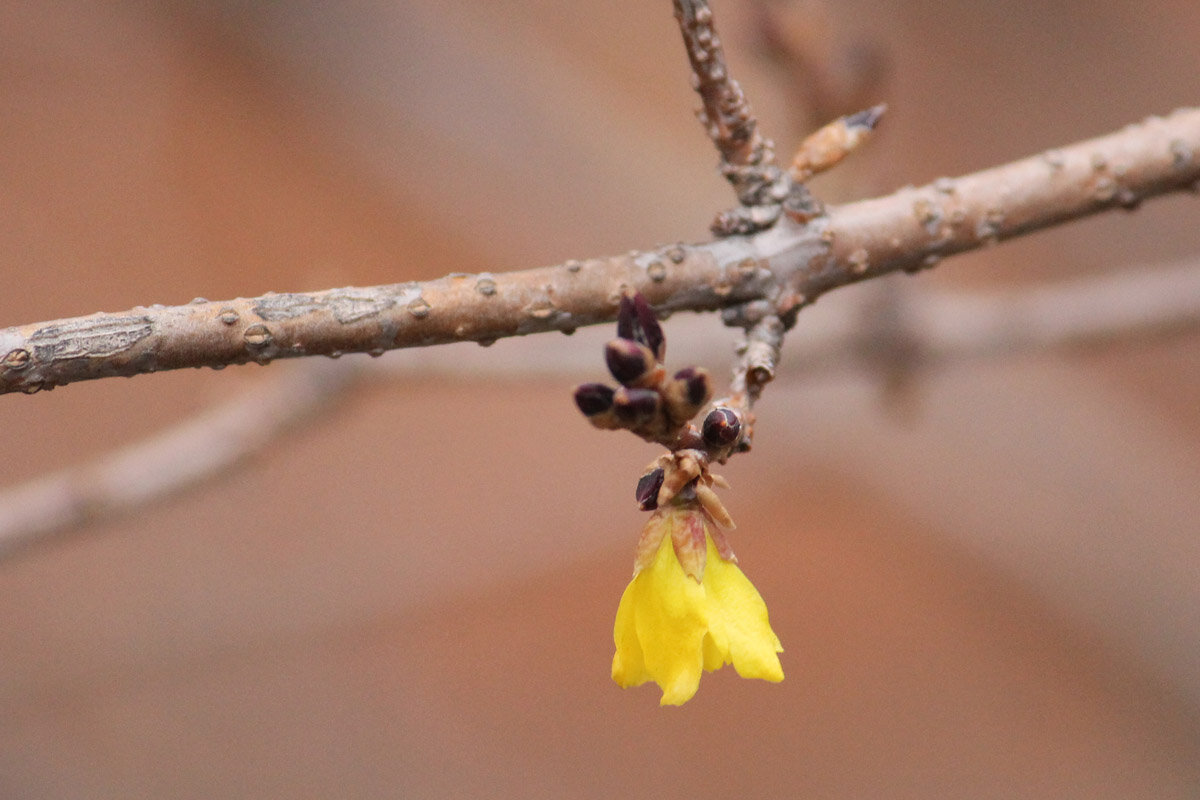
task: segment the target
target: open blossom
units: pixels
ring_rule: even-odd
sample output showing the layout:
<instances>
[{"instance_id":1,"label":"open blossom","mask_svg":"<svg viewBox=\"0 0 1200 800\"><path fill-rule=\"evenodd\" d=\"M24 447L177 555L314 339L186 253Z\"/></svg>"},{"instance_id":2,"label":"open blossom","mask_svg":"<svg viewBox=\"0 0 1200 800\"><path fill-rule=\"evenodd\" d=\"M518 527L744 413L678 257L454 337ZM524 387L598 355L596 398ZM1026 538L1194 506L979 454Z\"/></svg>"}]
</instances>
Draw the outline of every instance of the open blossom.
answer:
<instances>
[{"instance_id":1,"label":"open blossom","mask_svg":"<svg viewBox=\"0 0 1200 800\"><path fill-rule=\"evenodd\" d=\"M625 689L653 680L663 689L661 705L680 705L690 699L698 689L702 669L712 671L731 663L740 676L778 682L784 678L778 654L783 648L769 624L766 606L758 592L741 571L721 532L710 527L698 505L685 503L655 510L642 533L633 578L620 600L614 631L616 650L612 667L612 679Z\"/></svg>"}]
</instances>

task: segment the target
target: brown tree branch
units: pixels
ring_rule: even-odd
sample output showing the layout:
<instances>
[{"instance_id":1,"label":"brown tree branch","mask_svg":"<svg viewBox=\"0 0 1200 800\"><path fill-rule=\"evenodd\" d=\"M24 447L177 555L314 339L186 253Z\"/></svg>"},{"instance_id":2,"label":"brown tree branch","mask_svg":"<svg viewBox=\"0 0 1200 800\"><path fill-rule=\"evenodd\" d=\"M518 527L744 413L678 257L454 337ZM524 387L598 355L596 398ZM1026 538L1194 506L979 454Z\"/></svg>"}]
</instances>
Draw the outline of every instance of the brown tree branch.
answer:
<instances>
[{"instance_id":1,"label":"brown tree branch","mask_svg":"<svg viewBox=\"0 0 1200 800\"><path fill-rule=\"evenodd\" d=\"M837 287L898 270L914 271L931 266L942 257L1116 207L1132 208L1149 197L1195 187L1200 178L1200 109L1182 109L1164 117L1154 117L1109 135L981 172L838 207L804 225L785 218L767 231L695 245L674 245L643 252L508 273L456 274L432 281L212 302L198 300L183 306L138 308L122 313L89 316L0 329L0 392L32 392L76 381L190 367L212 367L289 357L367 352L461 341L488 343L502 337L574 328L614 320L622 289L640 290L659 311L711 311L765 299L784 315Z\"/></svg>"},{"instance_id":2,"label":"brown tree branch","mask_svg":"<svg viewBox=\"0 0 1200 800\"><path fill-rule=\"evenodd\" d=\"M570 376L587 369L559 345L546 340L536 357L459 353L454 359L436 358L429 351L409 353L404 360L307 360L191 419L80 466L74 466L0 491L0 560L87 524L124 515L223 475L344 394L361 379L402 380L429 375L518 379L534 375ZM948 292L905 284L897 302L897 324L915 356L907 366L918 370L1015 353L1128 342L1200 330L1200 263L1187 261L1004 293ZM859 323L871 305L868 297L859 308L846 308L836 316L815 317L789 347L790 375L806 379L872 369L880 344ZM713 334L676 336L683 360L695 360L723 344ZM753 356L743 356L737 369L746 374Z\"/></svg>"},{"instance_id":3,"label":"brown tree branch","mask_svg":"<svg viewBox=\"0 0 1200 800\"><path fill-rule=\"evenodd\" d=\"M739 359L733 373L730 404L737 409L743 422L742 435L737 447L740 452L747 452L752 445L756 420L753 408L767 383L773 381L781 353L786 327L778 315L768 314L746 329L743 340L738 346Z\"/></svg>"},{"instance_id":4,"label":"brown tree branch","mask_svg":"<svg viewBox=\"0 0 1200 800\"><path fill-rule=\"evenodd\" d=\"M924 187L903 190L887 197L850 204L830 210L827 232L833 239L829 259L833 286L844 284L846 263L863 278L900 269L910 271L935 265L940 258L1042 229L1111 208L1135 209L1147 198L1181 188L1196 192L1200 155L1200 109L1180 109L1165 117L1152 117L1118 132L956 179L940 179Z\"/></svg>"}]
</instances>

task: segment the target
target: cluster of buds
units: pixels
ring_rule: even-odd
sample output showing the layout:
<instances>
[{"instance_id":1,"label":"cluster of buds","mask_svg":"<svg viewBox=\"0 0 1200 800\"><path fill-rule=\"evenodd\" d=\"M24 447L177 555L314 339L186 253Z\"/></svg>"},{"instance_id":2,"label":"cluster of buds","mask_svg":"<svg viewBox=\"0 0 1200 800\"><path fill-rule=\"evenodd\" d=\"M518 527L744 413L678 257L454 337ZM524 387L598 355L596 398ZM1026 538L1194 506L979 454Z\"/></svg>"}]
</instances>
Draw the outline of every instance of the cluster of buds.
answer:
<instances>
[{"instance_id":1,"label":"cluster of buds","mask_svg":"<svg viewBox=\"0 0 1200 800\"><path fill-rule=\"evenodd\" d=\"M708 371L697 367L686 367L668 378L662 362L665 355L665 336L647 301L639 293L627 293L621 297L618 319L618 337L605 345L605 359L610 373L621 385L615 389L603 383L586 383L575 389L576 404L593 425L602 429L627 429L647 440L671 447L679 442L680 437L695 432L690 420L711 400L712 382Z\"/></svg>"},{"instance_id":2,"label":"cluster of buds","mask_svg":"<svg viewBox=\"0 0 1200 800\"><path fill-rule=\"evenodd\" d=\"M577 387L574 398L581 411L599 429L627 429L647 440L667 446L668 451L649 465L637 485L636 498L641 509L651 512L637 544L633 577L622 596L614 625L613 681L625 689L653 681L663 689L661 705L677 705L687 702L697 691L703 670L713 671L731 663L742 677L782 681L781 644L770 625L765 602L741 570L723 530L735 527L713 488L729 486L708 467L748 444L744 405L734 401L712 403L711 379L705 370L690 366L668 377L663 365L665 338L650 306L641 294L627 293L621 299L618 317L618 338L605 345L605 360L619 388L593 382Z\"/></svg>"},{"instance_id":3,"label":"cluster of buds","mask_svg":"<svg viewBox=\"0 0 1200 800\"><path fill-rule=\"evenodd\" d=\"M651 511L676 499L698 501L714 522L731 529L734 524L711 488L727 486L721 478L708 472L710 462L721 462L742 445L744 427L739 413L729 405L715 404L698 425L691 420L710 403L713 392L709 371L699 367L686 367L668 377L663 365L666 344L664 334L649 304L640 293L626 292L621 299L618 314L618 337L605 345L605 359L610 372L620 385L617 389L602 383L585 383L576 388L575 400L580 410L595 427L608 430L625 428L648 441L664 445L670 450L650 465L637 485L636 498L641 509Z\"/></svg>"}]
</instances>

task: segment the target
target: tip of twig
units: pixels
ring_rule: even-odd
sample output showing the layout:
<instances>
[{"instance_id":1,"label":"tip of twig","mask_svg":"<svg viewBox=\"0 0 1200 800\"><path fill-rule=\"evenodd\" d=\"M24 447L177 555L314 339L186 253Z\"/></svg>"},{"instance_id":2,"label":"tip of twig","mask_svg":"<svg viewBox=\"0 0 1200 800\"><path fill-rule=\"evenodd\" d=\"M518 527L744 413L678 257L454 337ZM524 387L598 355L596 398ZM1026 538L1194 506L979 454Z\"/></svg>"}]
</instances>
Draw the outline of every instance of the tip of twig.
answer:
<instances>
[{"instance_id":1,"label":"tip of twig","mask_svg":"<svg viewBox=\"0 0 1200 800\"><path fill-rule=\"evenodd\" d=\"M873 130L887 110L887 104L880 104L856 113L849 115L844 118L845 123L848 127L855 128L860 128L868 130Z\"/></svg>"},{"instance_id":2,"label":"tip of twig","mask_svg":"<svg viewBox=\"0 0 1200 800\"><path fill-rule=\"evenodd\" d=\"M838 119L822 127L804 140L789 167L789 172L794 182L803 183L814 175L827 170L839 163L851 152L867 140L886 110L886 104L880 104L867 109Z\"/></svg>"}]
</instances>

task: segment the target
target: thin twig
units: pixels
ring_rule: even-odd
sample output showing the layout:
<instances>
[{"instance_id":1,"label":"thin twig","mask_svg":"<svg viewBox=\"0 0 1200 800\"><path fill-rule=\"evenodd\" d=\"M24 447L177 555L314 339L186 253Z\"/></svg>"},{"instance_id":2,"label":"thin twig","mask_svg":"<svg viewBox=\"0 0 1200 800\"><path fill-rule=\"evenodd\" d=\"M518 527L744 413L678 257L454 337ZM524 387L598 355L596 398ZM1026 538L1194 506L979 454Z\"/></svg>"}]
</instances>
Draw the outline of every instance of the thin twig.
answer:
<instances>
[{"instance_id":1,"label":"thin twig","mask_svg":"<svg viewBox=\"0 0 1200 800\"><path fill-rule=\"evenodd\" d=\"M686 52L695 78L694 87L704 104L698 115L721 155L723 164L732 169L766 167L773 162L772 144L757 132L757 121L739 84L729 73L721 42L716 32L712 13L706 0L674 0L675 15L684 39ZM740 197L742 193L739 182L734 181Z\"/></svg>"},{"instance_id":2,"label":"thin twig","mask_svg":"<svg viewBox=\"0 0 1200 800\"><path fill-rule=\"evenodd\" d=\"M773 144L761 136L757 129L757 121L738 82L731 77L724 56L722 45L714 26L712 12L705 0L674 0L675 12L694 77L694 87L703 102L697 115L720 153L722 170L734 187L739 198L746 206L762 202L761 190L778 180L780 172L774 165Z\"/></svg>"},{"instance_id":3,"label":"thin twig","mask_svg":"<svg viewBox=\"0 0 1200 800\"><path fill-rule=\"evenodd\" d=\"M520 379L535 375L570 376L585 368L567 349L547 340L534 358L527 353L513 359L497 353L459 353L453 358L436 358L431 351L412 351L405 359L306 361L206 412L82 466L73 467L0 491L0 561L88 524L129 514L228 472L333 401L363 378L401 380L437 375L442 377ZM919 370L1010 354L1138 341L1200 330L1200 263L1188 261L1003 293L948 292L906 283L897 300L897 321L916 354L910 365ZM836 315L814 316L789 348L790 375L807 380L849 371L869 371L877 364L871 354L880 343L866 339L852 307ZM708 331L677 337L677 356L690 361L723 345L709 325ZM748 374L750 358L741 358L738 370Z\"/></svg>"},{"instance_id":4,"label":"thin twig","mask_svg":"<svg viewBox=\"0 0 1200 800\"><path fill-rule=\"evenodd\" d=\"M733 186L741 207L719 214L711 227L718 236L753 233L774 224L785 206L805 217L815 216L821 209L804 187L776 165L772 142L759 133L756 119L740 85L730 74L707 0L674 0L675 11L693 75L693 84L703 104L697 115L720 154L721 172Z\"/></svg>"},{"instance_id":5,"label":"thin twig","mask_svg":"<svg viewBox=\"0 0 1200 800\"><path fill-rule=\"evenodd\" d=\"M745 330L737 347L738 359L733 371L729 398L718 402L733 409L741 419L741 432L735 451L744 453L751 448L756 420L753 409L766 384L774 380L787 327L784 321L765 302L749 303L737 310L737 315Z\"/></svg>"},{"instance_id":6,"label":"thin twig","mask_svg":"<svg viewBox=\"0 0 1200 800\"><path fill-rule=\"evenodd\" d=\"M270 294L257 298L149 308L0 329L0 392L32 392L76 381L191 367L214 367L279 358L364 352L464 341L488 343L502 337L574 328L614 320L623 288L638 289L659 311L710 311L768 299L782 314L834 288L898 270L922 270L946 256L1117 207L1132 208L1152 196L1195 187L1200 178L1200 109L1185 109L1127 127L1121 131L990 170L839 207L803 226L785 218L767 231L690 246L676 245L615 257L507 273L450 276L427 282L293 294Z\"/></svg>"}]
</instances>

